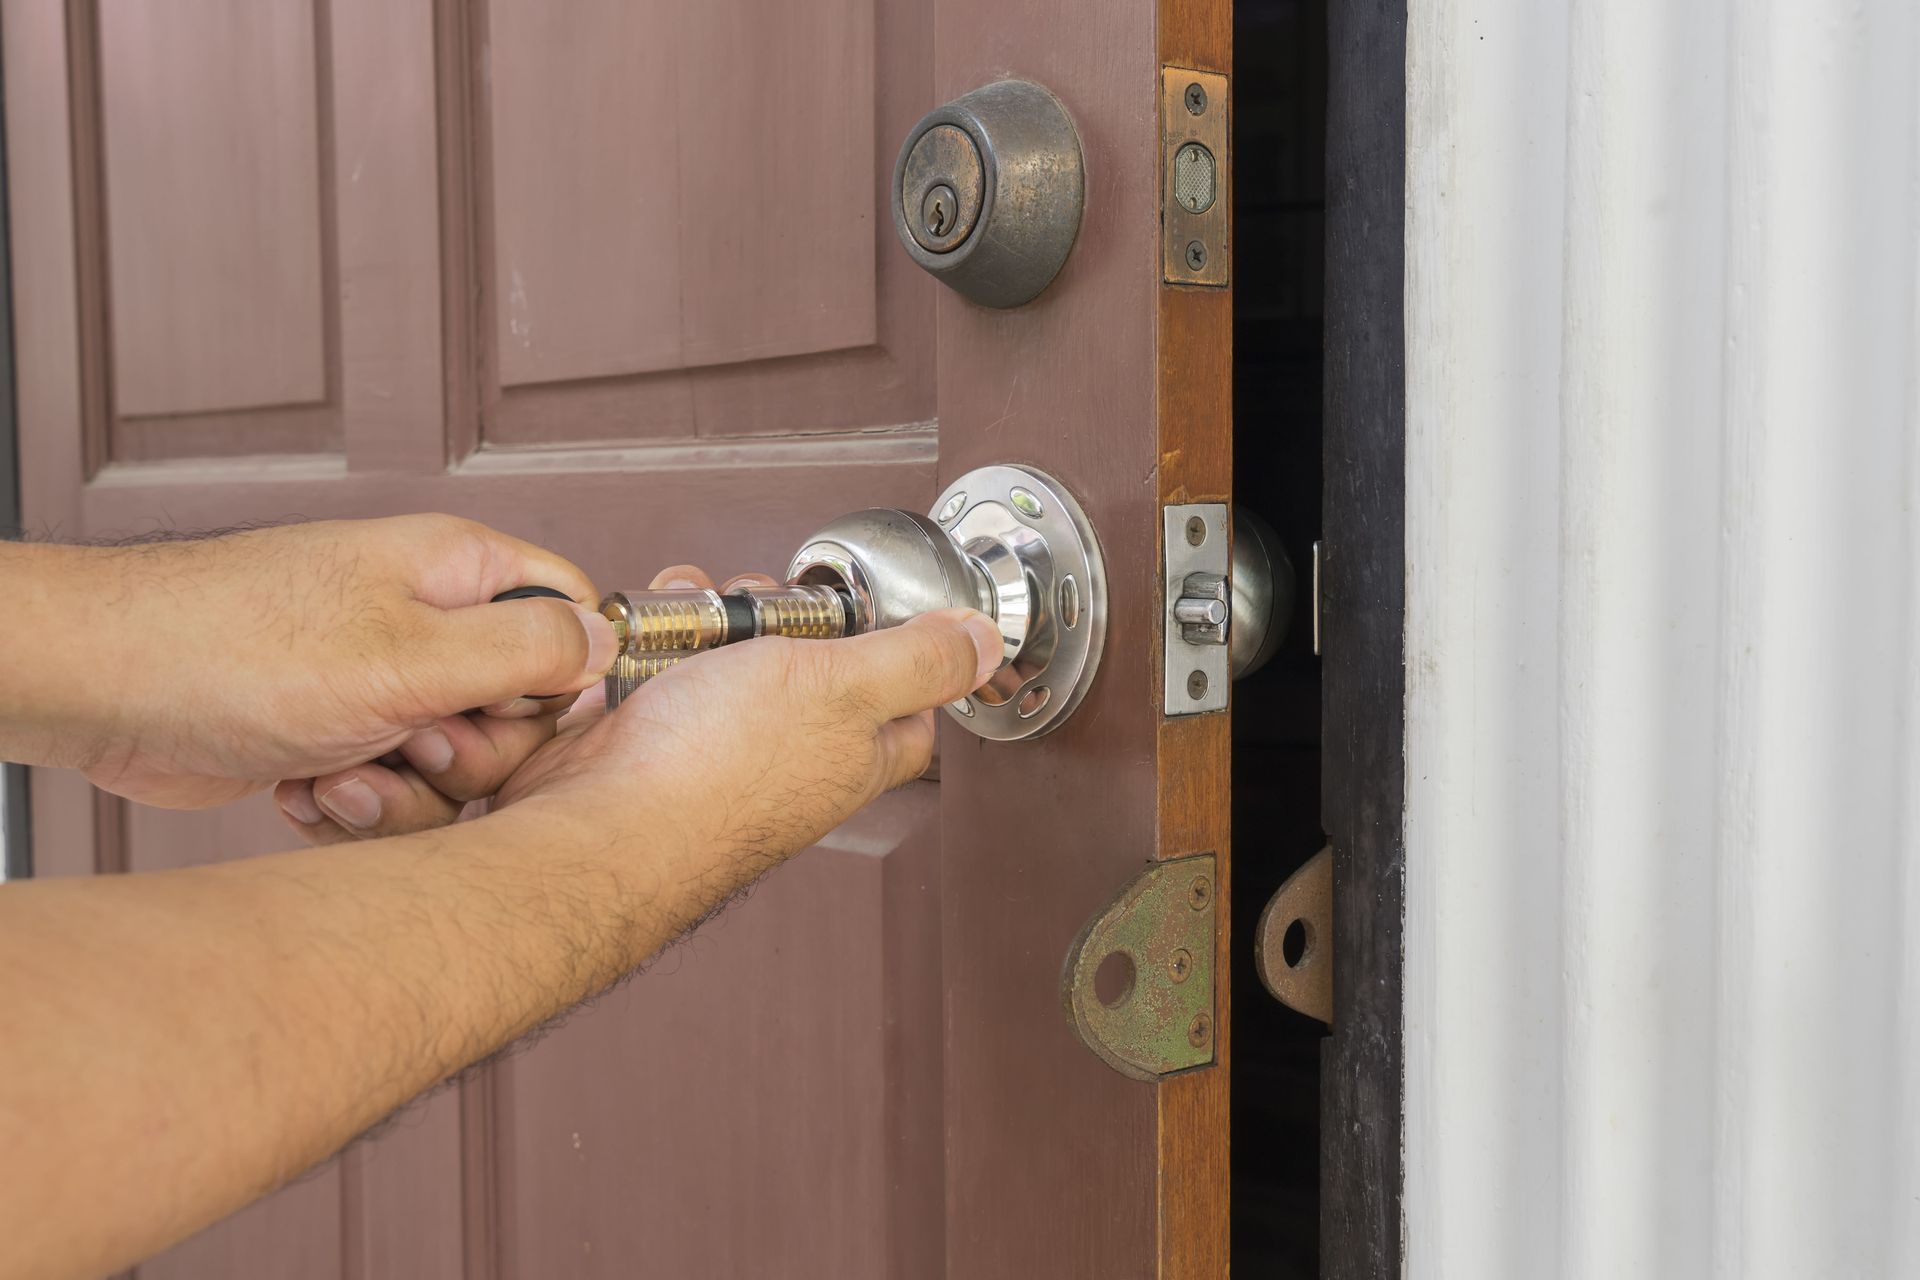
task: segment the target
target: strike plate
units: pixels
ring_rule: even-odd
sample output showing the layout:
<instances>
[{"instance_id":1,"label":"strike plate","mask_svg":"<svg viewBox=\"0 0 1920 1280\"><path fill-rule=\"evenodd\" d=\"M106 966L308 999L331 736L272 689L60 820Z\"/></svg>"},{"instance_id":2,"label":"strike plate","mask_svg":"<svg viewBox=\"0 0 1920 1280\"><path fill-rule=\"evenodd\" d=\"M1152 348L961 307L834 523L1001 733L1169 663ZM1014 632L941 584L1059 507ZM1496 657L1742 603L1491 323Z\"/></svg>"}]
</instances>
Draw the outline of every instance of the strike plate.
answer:
<instances>
[{"instance_id":1,"label":"strike plate","mask_svg":"<svg viewBox=\"0 0 1920 1280\"><path fill-rule=\"evenodd\" d=\"M1225 75L1170 66L1162 68L1161 118L1163 143L1162 169L1163 279L1168 283L1220 287L1229 284L1231 181L1228 114L1229 82Z\"/></svg>"},{"instance_id":2,"label":"strike plate","mask_svg":"<svg viewBox=\"0 0 1920 1280\"><path fill-rule=\"evenodd\" d=\"M1062 999L1072 1029L1094 1053L1122 1075L1149 1082L1212 1063L1215 1057L1214 954L1217 888L1215 856L1208 854L1152 863L1082 929L1069 950L1063 970Z\"/></svg>"},{"instance_id":3,"label":"strike plate","mask_svg":"<svg viewBox=\"0 0 1920 1280\"><path fill-rule=\"evenodd\" d=\"M1331 1025L1333 1018L1333 871L1331 849L1325 847L1284 881L1262 912L1255 934L1255 965L1263 983L1274 997L1297 1011ZM1288 960L1287 935L1294 932L1294 957Z\"/></svg>"},{"instance_id":4,"label":"strike plate","mask_svg":"<svg viewBox=\"0 0 1920 1280\"><path fill-rule=\"evenodd\" d=\"M1193 633L1175 615L1175 604L1186 594L1189 575L1217 575L1226 582L1231 571L1230 514L1226 503L1169 505L1163 511L1163 708L1166 715L1173 716L1225 710L1228 704L1232 660L1224 626L1217 640L1204 640L1197 628Z\"/></svg>"}]
</instances>

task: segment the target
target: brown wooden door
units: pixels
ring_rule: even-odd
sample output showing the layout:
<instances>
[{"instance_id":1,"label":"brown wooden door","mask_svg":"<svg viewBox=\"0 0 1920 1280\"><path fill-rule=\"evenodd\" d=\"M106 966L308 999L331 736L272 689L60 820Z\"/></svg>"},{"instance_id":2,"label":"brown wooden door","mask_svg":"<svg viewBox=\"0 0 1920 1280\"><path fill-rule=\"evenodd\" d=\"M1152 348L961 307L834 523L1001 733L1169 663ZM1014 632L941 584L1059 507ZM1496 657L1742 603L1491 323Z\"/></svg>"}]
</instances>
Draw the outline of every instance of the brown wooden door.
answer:
<instances>
[{"instance_id":1,"label":"brown wooden door","mask_svg":"<svg viewBox=\"0 0 1920 1280\"><path fill-rule=\"evenodd\" d=\"M605 587L640 585L662 563L777 570L813 526L875 503L925 510L946 480L989 462L1036 464L1068 485L1095 520L1109 569L1110 628L1100 677L1072 721L1039 742L994 745L945 729L941 777L889 797L623 987L527 1048L417 1107L327 1168L140 1269L142 1277L1133 1277L1226 1273L1228 1008L1218 985L1216 1065L1154 1086L1121 1078L1076 1040L1058 1006L1061 959L1079 927L1152 858L1212 850L1222 858L1218 919L1226 922L1226 716L1163 718L1158 666L1160 505L1229 497L1230 293L1161 284L1159 88L1162 64L1230 70L1227 0L598 0L1 0L27 523L56 538L434 509L474 516L574 557ZM898 142L930 106L1009 74L1046 84L1074 115L1087 161L1086 219L1063 273L1036 302L1006 313L974 307L918 272L893 240L885 191ZM289 839L264 800L202 815L152 812L97 797L72 776L34 774L35 850L46 875L143 870L284 847Z\"/></svg>"}]
</instances>

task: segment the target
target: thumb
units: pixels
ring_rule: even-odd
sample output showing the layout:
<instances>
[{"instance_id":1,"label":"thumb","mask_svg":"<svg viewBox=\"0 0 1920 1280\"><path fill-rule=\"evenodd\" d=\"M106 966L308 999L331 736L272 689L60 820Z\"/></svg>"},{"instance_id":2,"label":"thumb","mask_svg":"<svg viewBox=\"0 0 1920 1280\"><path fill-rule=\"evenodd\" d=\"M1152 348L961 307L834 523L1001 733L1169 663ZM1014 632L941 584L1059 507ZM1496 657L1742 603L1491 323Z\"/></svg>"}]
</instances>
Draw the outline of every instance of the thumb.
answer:
<instances>
[{"instance_id":1,"label":"thumb","mask_svg":"<svg viewBox=\"0 0 1920 1280\"><path fill-rule=\"evenodd\" d=\"M997 624L983 614L969 609L947 609L920 615L902 625L837 642L833 645L832 675L847 691L856 695L855 704L872 708L876 722L882 723L940 706L977 689L1000 665L1004 654Z\"/></svg>"},{"instance_id":2,"label":"thumb","mask_svg":"<svg viewBox=\"0 0 1920 1280\"><path fill-rule=\"evenodd\" d=\"M434 714L448 715L521 697L575 693L602 678L617 654L617 640L611 623L596 611L566 600L533 597L442 611L421 659L433 669L421 683L435 703Z\"/></svg>"}]
</instances>

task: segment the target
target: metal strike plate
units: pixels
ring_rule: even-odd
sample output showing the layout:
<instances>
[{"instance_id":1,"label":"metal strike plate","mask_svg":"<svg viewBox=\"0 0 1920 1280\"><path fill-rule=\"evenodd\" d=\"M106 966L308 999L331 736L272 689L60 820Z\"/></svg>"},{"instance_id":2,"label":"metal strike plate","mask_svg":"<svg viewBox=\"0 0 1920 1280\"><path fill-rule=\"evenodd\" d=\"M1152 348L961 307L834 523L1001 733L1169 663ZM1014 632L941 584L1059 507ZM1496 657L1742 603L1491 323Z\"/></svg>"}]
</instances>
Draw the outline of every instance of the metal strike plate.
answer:
<instances>
[{"instance_id":1,"label":"metal strike plate","mask_svg":"<svg viewBox=\"0 0 1920 1280\"><path fill-rule=\"evenodd\" d=\"M1062 978L1063 1003L1072 1028L1086 1046L1123 1076L1150 1082L1212 1063L1216 1053L1214 954L1218 892L1213 853L1152 863L1083 928L1068 951Z\"/></svg>"},{"instance_id":2,"label":"metal strike plate","mask_svg":"<svg viewBox=\"0 0 1920 1280\"><path fill-rule=\"evenodd\" d=\"M1219 640L1206 636L1194 640L1176 610L1184 596L1190 575L1216 575L1224 583L1230 571L1229 507L1224 503L1169 505L1163 512L1163 657L1164 713L1171 716L1224 710L1228 704L1231 656L1224 629Z\"/></svg>"},{"instance_id":3,"label":"metal strike plate","mask_svg":"<svg viewBox=\"0 0 1920 1280\"><path fill-rule=\"evenodd\" d=\"M1168 66L1162 69L1161 113L1163 137L1163 278L1170 283L1220 287L1229 283L1231 172L1229 144L1229 80L1217 73Z\"/></svg>"},{"instance_id":4,"label":"metal strike plate","mask_svg":"<svg viewBox=\"0 0 1920 1280\"><path fill-rule=\"evenodd\" d=\"M1264 908L1255 933L1255 965L1263 983L1274 997L1297 1011L1331 1025L1333 1018L1333 871L1331 847L1322 849L1287 879Z\"/></svg>"}]
</instances>

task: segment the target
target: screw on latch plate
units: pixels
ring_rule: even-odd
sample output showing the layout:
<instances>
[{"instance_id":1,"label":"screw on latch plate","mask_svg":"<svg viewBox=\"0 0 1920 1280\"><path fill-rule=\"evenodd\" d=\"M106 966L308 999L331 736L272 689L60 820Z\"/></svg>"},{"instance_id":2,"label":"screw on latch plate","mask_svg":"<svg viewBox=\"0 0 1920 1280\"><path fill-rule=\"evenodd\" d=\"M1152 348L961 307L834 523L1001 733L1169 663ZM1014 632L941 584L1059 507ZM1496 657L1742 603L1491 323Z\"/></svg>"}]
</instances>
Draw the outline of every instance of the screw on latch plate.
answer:
<instances>
[{"instance_id":1,"label":"screw on latch plate","mask_svg":"<svg viewBox=\"0 0 1920 1280\"><path fill-rule=\"evenodd\" d=\"M1264 985L1274 997L1295 1010L1331 1025L1333 1018L1333 866L1330 846L1321 850L1299 868L1281 886L1263 910L1255 932L1255 966Z\"/></svg>"},{"instance_id":2,"label":"screw on latch plate","mask_svg":"<svg viewBox=\"0 0 1920 1280\"><path fill-rule=\"evenodd\" d=\"M1211 853L1151 863L1084 927L1068 951L1062 974L1062 1001L1072 1029L1093 1052L1124 1076L1149 1082L1212 1063L1215 1057L1214 964L1217 904L1215 856Z\"/></svg>"}]
</instances>

